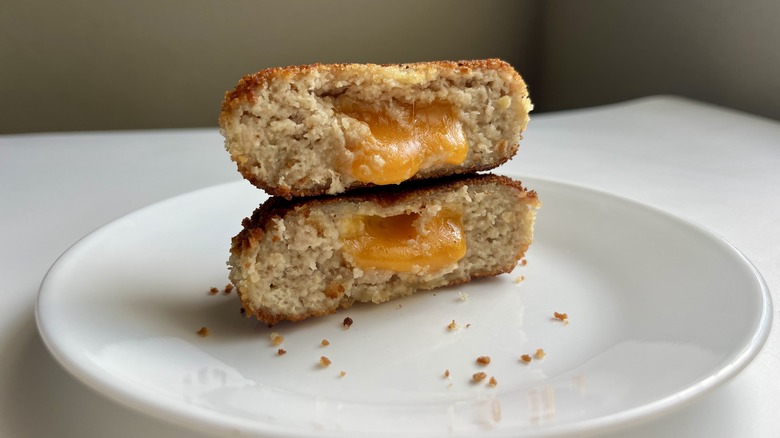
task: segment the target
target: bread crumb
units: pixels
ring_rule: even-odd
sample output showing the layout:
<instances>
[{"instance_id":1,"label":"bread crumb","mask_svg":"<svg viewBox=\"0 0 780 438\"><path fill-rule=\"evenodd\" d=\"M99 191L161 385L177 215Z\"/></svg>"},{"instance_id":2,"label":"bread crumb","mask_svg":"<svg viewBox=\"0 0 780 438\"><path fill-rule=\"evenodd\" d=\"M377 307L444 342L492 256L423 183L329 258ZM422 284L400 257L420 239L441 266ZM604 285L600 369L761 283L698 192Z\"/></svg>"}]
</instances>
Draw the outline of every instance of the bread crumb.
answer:
<instances>
[{"instance_id":1,"label":"bread crumb","mask_svg":"<svg viewBox=\"0 0 780 438\"><path fill-rule=\"evenodd\" d=\"M326 339L322 339L321 344L322 346L326 346L330 345L330 342Z\"/></svg>"},{"instance_id":2,"label":"bread crumb","mask_svg":"<svg viewBox=\"0 0 780 438\"><path fill-rule=\"evenodd\" d=\"M525 279L526 278L522 275L515 279L515 283L518 284L522 283Z\"/></svg>"},{"instance_id":3,"label":"bread crumb","mask_svg":"<svg viewBox=\"0 0 780 438\"><path fill-rule=\"evenodd\" d=\"M494 387L497 385L497 379L496 381L495 377L491 376L488 383L489 386Z\"/></svg>"},{"instance_id":4,"label":"bread crumb","mask_svg":"<svg viewBox=\"0 0 780 438\"><path fill-rule=\"evenodd\" d=\"M202 327L196 332L198 336L205 337L209 335L209 331L207 327Z\"/></svg>"},{"instance_id":5,"label":"bread crumb","mask_svg":"<svg viewBox=\"0 0 780 438\"><path fill-rule=\"evenodd\" d=\"M525 363L529 363L532 361L532 357L528 354L524 354L520 356L520 361Z\"/></svg>"},{"instance_id":6,"label":"bread crumb","mask_svg":"<svg viewBox=\"0 0 780 438\"><path fill-rule=\"evenodd\" d=\"M451 331L457 329L457 324L454 319L446 326L447 328L447 329Z\"/></svg>"},{"instance_id":7,"label":"bread crumb","mask_svg":"<svg viewBox=\"0 0 780 438\"><path fill-rule=\"evenodd\" d=\"M520 265L522 266L526 266L527 264L527 260L524 258L523 257L520 261Z\"/></svg>"},{"instance_id":8,"label":"bread crumb","mask_svg":"<svg viewBox=\"0 0 780 438\"><path fill-rule=\"evenodd\" d=\"M281 356L285 354L286 354L286 350L285 350L281 348L277 350L277 355Z\"/></svg>"},{"instance_id":9,"label":"bread crumb","mask_svg":"<svg viewBox=\"0 0 780 438\"><path fill-rule=\"evenodd\" d=\"M464 302L468 300L468 294L464 292L460 291L459 290L458 296L459 294L459 300Z\"/></svg>"},{"instance_id":10,"label":"bread crumb","mask_svg":"<svg viewBox=\"0 0 780 438\"><path fill-rule=\"evenodd\" d=\"M470 328L471 327L471 323L467 323L465 326L466 328Z\"/></svg>"},{"instance_id":11,"label":"bread crumb","mask_svg":"<svg viewBox=\"0 0 780 438\"><path fill-rule=\"evenodd\" d=\"M330 366L331 364L331 360L325 356L321 356L319 362L321 366L326 367Z\"/></svg>"},{"instance_id":12,"label":"bread crumb","mask_svg":"<svg viewBox=\"0 0 780 438\"><path fill-rule=\"evenodd\" d=\"M534 356L536 359L543 359L546 355L545 351L541 348L538 348L535 353Z\"/></svg>"},{"instance_id":13,"label":"bread crumb","mask_svg":"<svg viewBox=\"0 0 780 438\"><path fill-rule=\"evenodd\" d=\"M215 287L211 287L209 291L209 294L213 295L218 293L220 291Z\"/></svg>"},{"instance_id":14,"label":"bread crumb","mask_svg":"<svg viewBox=\"0 0 780 438\"><path fill-rule=\"evenodd\" d=\"M446 369L444 373L444 377L447 378L450 376L450 372L449 369Z\"/></svg>"},{"instance_id":15,"label":"bread crumb","mask_svg":"<svg viewBox=\"0 0 780 438\"><path fill-rule=\"evenodd\" d=\"M512 102L512 98L507 95L505 95L498 99L496 103L496 107L501 111L503 111L509 108Z\"/></svg>"},{"instance_id":16,"label":"bread crumb","mask_svg":"<svg viewBox=\"0 0 780 438\"><path fill-rule=\"evenodd\" d=\"M339 376L340 378L345 376L346 374L346 372L342 370L342 371L339 372Z\"/></svg>"},{"instance_id":17,"label":"bread crumb","mask_svg":"<svg viewBox=\"0 0 780 438\"><path fill-rule=\"evenodd\" d=\"M230 283L228 283L224 288L224 294L229 294L231 293L233 289L233 285Z\"/></svg>"},{"instance_id":18,"label":"bread crumb","mask_svg":"<svg viewBox=\"0 0 780 438\"><path fill-rule=\"evenodd\" d=\"M481 365L485 366L489 364L491 360L489 356L479 356L476 360L477 363Z\"/></svg>"},{"instance_id":19,"label":"bread crumb","mask_svg":"<svg viewBox=\"0 0 780 438\"><path fill-rule=\"evenodd\" d=\"M240 308L240 313L241 315L245 315L246 313L246 309L243 307Z\"/></svg>"},{"instance_id":20,"label":"bread crumb","mask_svg":"<svg viewBox=\"0 0 780 438\"><path fill-rule=\"evenodd\" d=\"M487 376L485 372L477 372L472 375L472 380L476 382L479 382L485 379Z\"/></svg>"},{"instance_id":21,"label":"bread crumb","mask_svg":"<svg viewBox=\"0 0 780 438\"><path fill-rule=\"evenodd\" d=\"M281 344L284 340L283 336L276 332L272 332L270 335L271 342L273 346L277 346Z\"/></svg>"},{"instance_id":22,"label":"bread crumb","mask_svg":"<svg viewBox=\"0 0 780 438\"><path fill-rule=\"evenodd\" d=\"M348 329L350 328L354 321L350 317L346 317L343 321L343 323L342 323L345 328Z\"/></svg>"},{"instance_id":23,"label":"bread crumb","mask_svg":"<svg viewBox=\"0 0 780 438\"><path fill-rule=\"evenodd\" d=\"M556 312L553 313L554 320L555 319L562 321L567 324L569 323L569 321L567 313L560 313L556 311Z\"/></svg>"}]
</instances>

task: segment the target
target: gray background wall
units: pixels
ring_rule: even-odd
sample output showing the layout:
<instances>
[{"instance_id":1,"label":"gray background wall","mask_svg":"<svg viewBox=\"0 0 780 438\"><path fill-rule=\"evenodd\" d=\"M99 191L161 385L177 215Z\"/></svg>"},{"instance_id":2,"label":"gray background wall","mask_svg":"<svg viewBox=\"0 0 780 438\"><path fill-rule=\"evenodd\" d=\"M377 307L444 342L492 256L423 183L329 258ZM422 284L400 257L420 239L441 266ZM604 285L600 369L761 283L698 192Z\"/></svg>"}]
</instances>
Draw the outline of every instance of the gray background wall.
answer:
<instances>
[{"instance_id":1,"label":"gray background wall","mask_svg":"<svg viewBox=\"0 0 780 438\"><path fill-rule=\"evenodd\" d=\"M541 69L537 74L542 80L535 89L542 110L573 108L623 100L644 95L663 93L677 94L769 117L780 120L780 0L664 0L642 1L611 0L583 1L547 0L540 12L544 17L541 29L542 52Z\"/></svg>"},{"instance_id":2,"label":"gray background wall","mask_svg":"<svg viewBox=\"0 0 780 438\"><path fill-rule=\"evenodd\" d=\"M595 105L660 93L679 94L780 119L780 25L780 2L765 0L728 1L724 0L641 1L491 0L300 0L278 1L252 0L141 0L128 2L111 0L38 0L16 1L0 0L0 133L50 131L215 126L221 97L244 74L272 66L318 62L403 62L424 60L499 57L511 62L528 81L538 112Z\"/></svg>"}]
</instances>

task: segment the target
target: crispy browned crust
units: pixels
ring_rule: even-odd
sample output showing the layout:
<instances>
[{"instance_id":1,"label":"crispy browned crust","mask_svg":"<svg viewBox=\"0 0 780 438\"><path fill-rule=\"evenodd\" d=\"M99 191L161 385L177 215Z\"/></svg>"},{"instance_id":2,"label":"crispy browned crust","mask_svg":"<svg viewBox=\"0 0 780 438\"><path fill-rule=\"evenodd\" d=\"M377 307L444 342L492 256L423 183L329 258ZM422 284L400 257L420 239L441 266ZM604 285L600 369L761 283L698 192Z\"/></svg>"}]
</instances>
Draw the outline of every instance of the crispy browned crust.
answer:
<instances>
[{"instance_id":1,"label":"crispy browned crust","mask_svg":"<svg viewBox=\"0 0 780 438\"><path fill-rule=\"evenodd\" d=\"M226 93L222 104L220 122L226 113L231 112L238 103L242 101L254 102L256 98L256 90L266 85L273 79L288 79L316 72L331 71L335 72L351 70L356 71L367 71L380 67L387 67L394 66L406 69L423 70L442 70L447 69L456 70L465 73L473 69L489 69L508 72L525 88L525 84L520 76L511 65L501 59L484 59L480 60L444 61L436 61L400 64L366 64L348 63L326 64L317 63L313 64L270 68L244 76L233 90Z\"/></svg>"},{"instance_id":2,"label":"crispy browned crust","mask_svg":"<svg viewBox=\"0 0 780 438\"><path fill-rule=\"evenodd\" d=\"M340 310L350 308L354 301L343 301L338 308L330 309L322 311L315 311L305 314L297 316L270 313L262 309L257 309L253 311L246 303L244 307L247 317L252 316L268 325L270 327L275 325L283 321L298 322L308 318L323 316L335 313ZM244 302L243 296L239 294L243 304Z\"/></svg>"},{"instance_id":3,"label":"crispy browned crust","mask_svg":"<svg viewBox=\"0 0 780 438\"><path fill-rule=\"evenodd\" d=\"M453 190L465 185L490 184L511 187L525 194L526 199L538 199L537 193L523 187L521 182L502 175L488 174L454 175L442 178L408 181L398 185L390 186L379 186L357 189L341 195L323 195L311 197L302 197L289 199L279 196L271 197L257 208L250 217L246 218L242 221L243 228L241 232L233 238L231 252L237 253L256 244L262 238L266 225L274 218L282 218L288 211L300 209L310 209L330 203L367 202L374 202L384 207L400 203L438 191Z\"/></svg>"},{"instance_id":4,"label":"crispy browned crust","mask_svg":"<svg viewBox=\"0 0 780 438\"><path fill-rule=\"evenodd\" d=\"M513 157L519 148L519 143L515 143L508 148L508 153L497 160L475 164L475 166L451 169L442 169L435 171L423 172L419 172L403 183L409 182L440 178L455 175L467 175L489 170L493 169L505 163ZM271 196L278 197L282 197L288 200L292 200L296 197L311 197L320 195L324 192L324 187L314 186L309 189L286 188L270 186L265 181L255 178L251 173L242 173L242 176L255 186L263 190ZM381 187L371 183L355 182L346 187L346 191L376 187ZM380 186L395 191L399 190L398 185Z\"/></svg>"}]
</instances>

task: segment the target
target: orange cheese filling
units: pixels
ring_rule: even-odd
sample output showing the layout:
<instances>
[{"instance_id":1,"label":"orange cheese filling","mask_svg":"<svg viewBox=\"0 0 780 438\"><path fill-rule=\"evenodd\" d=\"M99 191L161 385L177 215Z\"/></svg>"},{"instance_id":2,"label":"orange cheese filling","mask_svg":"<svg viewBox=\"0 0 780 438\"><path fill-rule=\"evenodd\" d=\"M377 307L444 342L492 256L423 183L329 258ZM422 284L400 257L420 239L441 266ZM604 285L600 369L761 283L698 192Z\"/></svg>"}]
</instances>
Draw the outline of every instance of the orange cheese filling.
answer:
<instances>
[{"instance_id":1,"label":"orange cheese filling","mask_svg":"<svg viewBox=\"0 0 780 438\"><path fill-rule=\"evenodd\" d=\"M452 210L443 210L423 223L419 214L411 213L387 217L360 215L346 219L345 231L342 235L345 250L352 258L355 265L362 269L378 269L396 272L431 272L447 267L464 257L466 253L466 244L461 216Z\"/></svg>"},{"instance_id":2,"label":"orange cheese filling","mask_svg":"<svg viewBox=\"0 0 780 438\"><path fill-rule=\"evenodd\" d=\"M451 105L437 101L424 105L403 105L399 107L399 114L392 117L359 104L347 103L339 106L340 112L368 124L371 134L357 144L346 144L355 155L351 168L352 177L362 182L380 185L397 184L410 178L420 170L439 164L462 164L467 157L468 147L463 127Z\"/></svg>"}]
</instances>

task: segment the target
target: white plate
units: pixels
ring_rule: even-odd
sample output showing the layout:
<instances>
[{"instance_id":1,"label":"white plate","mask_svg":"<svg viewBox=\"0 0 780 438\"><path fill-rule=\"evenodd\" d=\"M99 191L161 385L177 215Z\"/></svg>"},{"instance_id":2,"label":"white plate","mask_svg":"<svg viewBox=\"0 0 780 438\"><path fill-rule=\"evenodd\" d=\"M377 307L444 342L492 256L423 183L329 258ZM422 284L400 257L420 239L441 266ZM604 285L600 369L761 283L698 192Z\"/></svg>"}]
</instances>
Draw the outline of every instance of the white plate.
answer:
<instances>
[{"instance_id":1,"label":"white plate","mask_svg":"<svg viewBox=\"0 0 780 438\"><path fill-rule=\"evenodd\" d=\"M355 437L372 436L469 436L488 430L492 436L541 436L607 429L659 415L694 398L736 374L753 358L768 335L771 317L769 291L753 266L726 241L692 224L652 208L608 194L551 181L523 179L528 186L537 189L543 202L527 266L518 266L512 274L429 292L381 305L360 305L332 316L269 328L240 316L236 294L208 295L210 286L224 287L229 239L264 196L243 182L223 185L181 196L140 210L90 234L67 251L50 270L41 287L37 308L38 327L51 352L73 375L105 395L147 413L189 427L224 434ZM496 387L472 383L471 375L481 370L498 379ZM280 357L268 337L273 330L283 335L286 354ZM547 357L524 365L518 357L542 347ZM551 317L555 311L568 313L569 325ZM486 368L474 362L483 354L493 359ZM330 368L317 365L323 354L332 360ZM203 339L194 333L204 325L211 333ZM341 326L346 315L355 321L348 331ZM445 326L454 318L460 329L449 331Z\"/></svg>"}]
</instances>

